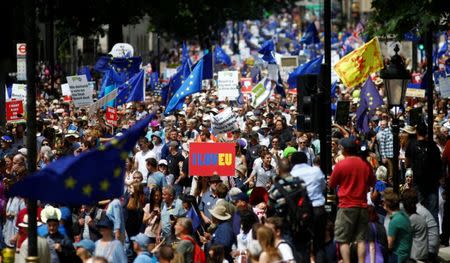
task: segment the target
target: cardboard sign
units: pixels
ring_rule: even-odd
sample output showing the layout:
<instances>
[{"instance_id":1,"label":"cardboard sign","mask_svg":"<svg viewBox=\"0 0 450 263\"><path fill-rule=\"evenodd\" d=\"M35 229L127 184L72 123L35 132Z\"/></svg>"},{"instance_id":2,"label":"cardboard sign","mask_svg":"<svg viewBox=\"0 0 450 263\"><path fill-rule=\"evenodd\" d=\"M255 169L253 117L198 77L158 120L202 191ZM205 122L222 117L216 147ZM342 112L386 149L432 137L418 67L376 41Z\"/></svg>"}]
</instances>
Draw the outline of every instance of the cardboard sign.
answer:
<instances>
[{"instance_id":1,"label":"cardboard sign","mask_svg":"<svg viewBox=\"0 0 450 263\"><path fill-rule=\"evenodd\" d=\"M26 102L26 95L27 93L25 84L12 84L11 99L12 100L21 100L24 102Z\"/></svg>"},{"instance_id":2,"label":"cardboard sign","mask_svg":"<svg viewBox=\"0 0 450 263\"><path fill-rule=\"evenodd\" d=\"M298 58L297 56L282 56L280 59L281 68L282 67L298 67L299 63Z\"/></svg>"},{"instance_id":3,"label":"cardboard sign","mask_svg":"<svg viewBox=\"0 0 450 263\"><path fill-rule=\"evenodd\" d=\"M245 94L246 93L251 93L252 91L252 79L250 78L241 78L241 92Z\"/></svg>"},{"instance_id":4,"label":"cardboard sign","mask_svg":"<svg viewBox=\"0 0 450 263\"><path fill-rule=\"evenodd\" d=\"M93 102L93 98L92 96L93 90L89 87L86 75L77 75L75 76L68 76L67 78L67 82L70 88L70 91L75 107L79 108L82 107L86 107L92 104Z\"/></svg>"},{"instance_id":5,"label":"cardboard sign","mask_svg":"<svg viewBox=\"0 0 450 263\"><path fill-rule=\"evenodd\" d=\"M235 114L231 109L232 108L227 108L215 116L212 116L211 125L212 125L213 133L216 134L231 132L237 128L237 118Z\"/></svg>"},{"instance_id":6,"label":"cardboard sign","mask_svg":"<svg viewBox=\"0 0 450 263\"><path fill-rule=\"evenodd\" d=\"M189 176L211 176L216 173L220 176L235 176L235 143L189 143Z\"/></svg>"},{"instance_id":7,"label":"cardboard sign","mask_svg":"<svg viewBox=\"0 0 450 263\"><path fill-rule=\"evenodd\" d=\"M219 101L225 101L226 98L231 101L232 100L236 100L236 99L239 95L239 91L238 87L239 81L238 71L219 71L218 74L218 93Z\"/></svg>"},{"instance_id":8,"label":"cardboard sign","mask_svg":"<svg viewBox=\"0 0 450 263\"><path fill-rule=\"evenodd\" d=\"M425 89L408 88L407 88L405 96L407 97L411 97L424 98L425 96Z\"/></svg>"},{"instance_id":9,"label":"cardboard sign","mask_svg":"<svg viewBox=\"0 0 450 263\"><path fill-rule=\"evenodd\" d=\"M118 122L117 109L112 107L107 107L106 110L106 122L111 125L115 127L117 127Z\"/></svg>"},{"instance_id":10,"label":"cardboard sign","mask_svg":"<svg viewBox=\"0 0 450 263\"><path fill-rule=\"evenodd\" d=\"M22 100L13 100L15 101L10 101L6 102L6 119L8 122L11 121L16 121L23 120L23 112L24 114L23 104Z\"/></svg>"},{"instance_id":11,"label":"cardboard sign","mask_svg":"<svg viewBox=\"0 0 450 263\"><path fill-rule=\"evenodd\" d=\"M105 105L105 104L114 99L117 97L118 90L117 88L112 91L89 106L89 114L91 115L95 114L98 110L99 109Z\"/></svg>"},{"instance_id":12,"label":"cardboard sign","mask_svg":"<svg viewBox=\"0 0 450 263\"><path fill-rule=\"evenodd\" d=\"M267 100L270 96L272 90L271 87L271 81L268 81L267 78L263 78L257 85L253 87L252 92L252 97L253 101L252 102L252 106L256 108L257 107Z\"/></svg>"},{"instance_id":13,"label":"cardboard sign","mask_svg":"<svg viewBox=\"0 0 450 263\"><path fill-rule=\"evenodd\" d=\"M68 102L71 101L71 94L69 85L66 83L61 85L61 90L64 100L64 101Z\"/></svg>"}]
</instances>

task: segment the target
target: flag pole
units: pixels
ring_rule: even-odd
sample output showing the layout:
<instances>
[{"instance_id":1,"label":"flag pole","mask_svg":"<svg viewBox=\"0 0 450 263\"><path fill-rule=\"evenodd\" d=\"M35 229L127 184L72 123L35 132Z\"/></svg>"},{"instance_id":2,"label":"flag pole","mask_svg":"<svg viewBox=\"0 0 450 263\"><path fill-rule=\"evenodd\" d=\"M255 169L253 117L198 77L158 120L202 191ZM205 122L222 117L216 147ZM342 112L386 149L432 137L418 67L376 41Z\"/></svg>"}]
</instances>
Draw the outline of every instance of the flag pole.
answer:
<instances>
[{"instance_id":1,"label":"flag pole","mask_svg":"<svg viewBox=\"0 0 450 263\"><path fill-rule=\"evenodd\" d=\"M27 127L26 132L27 137L26 142L26 146L28 150L27 157L28 174L32 174L36 171L37 151L36 134L37 130L36 119L36 98L35 73L36 39L36 5L35 0L24 0L24 9L25 17L24 30L26 38L27 48L26 60L27 74L27 97L26 109L27 113L26 124ZM26 258L26 262L39 262L37 243L37 200L29 199L27 205L28 221L28 257Z\"/></svg>"}]
</instances>

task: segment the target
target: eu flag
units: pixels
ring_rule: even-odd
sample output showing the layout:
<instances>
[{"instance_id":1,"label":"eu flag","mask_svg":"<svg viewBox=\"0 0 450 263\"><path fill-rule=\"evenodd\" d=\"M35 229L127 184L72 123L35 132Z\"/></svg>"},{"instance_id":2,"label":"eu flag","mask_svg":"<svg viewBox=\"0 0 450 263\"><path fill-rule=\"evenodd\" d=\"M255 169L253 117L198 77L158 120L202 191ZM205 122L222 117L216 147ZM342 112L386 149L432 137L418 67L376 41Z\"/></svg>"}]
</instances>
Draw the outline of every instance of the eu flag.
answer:
<instances>
[{"instance_id":1,"label":"eu flag","mask_svg":"<svg viewBox=\"0 0 450 263\"><path fill-rule=\"evenodd\" d=\"M118 86L122 84L140 71L140 66L142 62L142 57L120 58L114 58L110 56L101 56L97 61L93 68L97 71L104 73L101 88L99 94L99 98L103 97L105 94L104 90L107 86L114 85Z\"/></svg>"},{"instance_id":2,"label":"eu flag","mask_svg":"<svg viewBox=\"0 0 450 263\"><path fill-rule=\"evenodd\" d=\"M184 64L186 62L188 62L189 66L193 65L192 64L191 59L190 61L188 46L187 48L186 42L183 42L182 46L182 50L181 63Z\"/></svg>"},{"instance_id":3,"label":"eu flag","mask_svg":"<svg viewBox=\"0 0 450 263\"><path fill-rule=\"evenodd\" d=\"M216 65L217 64L224 64L228 66L231 66L232 63L230 58L220 46L216 46L214 50L214 56Z\"/></svg>"},{"instance_id":4,"label":"eu flag","mask_svg":"<svg viewBox=\"0 0 450 263\"><path fill-rule=\"evenodd\" d=\"M201 92L203 73L203 57L197 64L187 79L183 83L177 91L171 98L166 108L165 113L167 114L176 109L178 104L186 97L197 92Z\"/></svg>"},{"instance_id":5,"label":"eu flag","mask_svg":"<svg viewBox=\"0 0 450 263\"><path fill-rule=\"evenodd\" d=\"M130 102L140 101L144 101L144 70L141 70L140 72L135 75L129 80L127 81L123 84L118 87L118 93L116 99L116 106L117 106Z\"/></svg>"},{"instance_id":6,"label":"eu flag","mask_svg":"<svg viewBox=\"0 0 450 263\"><path fill-rule=\"evenodd\" d=\"M320 56L303 64L298 67L291 73L290 73L287 81L291 89L292 88L296 88L297 86L297 80L298 76L308 74L319 74L320 72L320 66L322 62L324 56Z\"/></svg>"},{"instance_id":7,"label":"eu flag","mask_svg":"<svg viewBox=\"0 0 450 263\"><path fill-rule=\"evenodd\" d=\"M262 59L270 64L276 64L275 58L274 57L272 53L275 49L275 45L273 41L274 40L268 40L264 42L261 47L258 51L258 53L263 55Z\"/></svg>"},{"instance_id":8,"label":"eu flag","mask_svg":"<svg viewBox=\"0 0 450 263\"><path fill-rule=\"evenodd\" d=\"M302 37L301 42L307 45L317 44L320 43L320 38L319 40L318 32L316 28L314 23L312 21L307 27L307 28Z\"/></svg>"},{"instance_id":9,"label":"eu flag","mask_svg":"<svg viewBox=\"0 0 450 263\"><path fill-rule=\"evenodd\" d=\"M209 52L209 50L205 50L203 58L203 66L202 79L206 79L205 80L209 79L213 79L213 56L212 52ZM199 63L198 61L197 64Z\"/></svg>"},{"instance_id":10,"label":"eu flag","mask_svg":"<svg viewBox=\"0 0 450 263\"><path fill-rule=\"evenodd\" d=\"M77 74L80 75L86 75L87 80L90 81L92 80L92 77L91 72L88 66L83 66L79 68Z\"/></svg>"},{"instance_id":11,"label":"eu flag","mask_svg":"<svg viewBox=\"0 0 450 263\"><path fill-rule=\"evenodd\" d=\"M356 112L356 125L358 130L365 133L369 132L369 128L368 123L374 112L376 108L384 104L383 100L370 77L368 78L362 87L360 94L360 103L358 108Z\"/></svg>"},{"instance_id":12,"label":"eu flag","mask_svg":"<svg viewBox=\"0 0 450 263\"><path fill-rule=\"evenodd\" d=\"M201 226L201 220L199 216L194 208L195 207L191 207L188 211L186 215L186 217L190 218L192 222L192 225L194 233L198 230L197 229Z\"/></svg>"},{"instance_id":13,"label":"eu flag","mask_svg":"<svg viewBox=\"0 0 450 263\"><path fill-rule=\"evenodd\" d=\"M129 155L129 153L134 147L139 137L143 135L145 129L154 116L153 113L142 120L138 122L121 136L113 139L106 145L102 145L96 149L83 153L78 156L66 156L50 164L43 169L27 177L13 185L10 190L10 195L39 200L45 203L50 203L74 205L89 204L93 204L101 200L120 197L123 193L125 162Z\"/></svg>"},{"instance_id":14,"label":"eu flag","mask_svg":"<svg viewBox=\"0 0 450 263\"><path fill-rule=\"evenodd\" d=\"M158 72L152 72L150 75L149 82L148 86L150 86L151 90L154 90L157 86L159 83L159 76Z\"/></svg>"}]
</instances>

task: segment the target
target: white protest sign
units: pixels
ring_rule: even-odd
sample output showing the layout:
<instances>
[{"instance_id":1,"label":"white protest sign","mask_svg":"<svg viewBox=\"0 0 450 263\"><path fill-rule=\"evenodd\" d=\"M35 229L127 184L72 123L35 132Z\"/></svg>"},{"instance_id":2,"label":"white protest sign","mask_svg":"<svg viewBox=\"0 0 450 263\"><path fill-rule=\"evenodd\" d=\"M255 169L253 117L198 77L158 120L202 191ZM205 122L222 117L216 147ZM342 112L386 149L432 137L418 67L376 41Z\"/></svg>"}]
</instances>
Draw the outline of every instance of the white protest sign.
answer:
<instances>
[{"instance_id":1,"label":"white protest sign","mask_svg":"<svg viewBox=\"0 0 450 263\"><path fill-rule=\"evenodd\" d=\"M331 53L331 82L334 83L334 82L339 80L339 78L334 69L335 64L340 60L339 54L334 50L332 50Z\"/></svg>"},{"instance_id":2,"label":"white protest sign","mask_svg":"<svg viewBox=\"0 0 450 263\"><path fill-rule=\"evenodd\" d=\"M132 46L130 44L126 43L118 43L114 45L110 53L113 57L132 57L134 54L134 50Z\"/></svg>"},{"instance_id":3,"label":"white protest sign","mask_svg":"<svg viewBox=\"0 0 450 263\"><path fill-rule=\"evenodd\" d=\"M66 84L62 84L61 87L61 91L63 96L71 96L71 94L69 84L65 83Z\"/></svg>"},{"instance_id":4,"label":"white protest sign","mask_svg":"<svg viewBox=\"0 0 450 263\"><path fill-rule=\"evenodd\" d=\"M268 79L276 81L278 80L278 71L279 73L278 65L276 64L269 64L268 67Z\"/></svg>"},{"instance_id":5,"label":"white protest sign","mask_svg":"<svg viewBox=\"0 0 450 263\"><path fill-rule=\"evenodd\" d=\"M407 97L411 97L424 98L425 96L425 89L409 88L407 88L405 96Z\"/></svg>"},{"instance_id":6,"label":"white protest sign","mask_svg":"<svg viewBox=\"0 0 450 263\"><path fill-rule=\"evenodd\" d=\"M439 82L439 88L441 95L442 98L450 98L450 79L449 77L445 77L445 78L440 77L438 80Z\"/></svg>"},{"instance_id":7,"label":"white protest sign","mask_svg":"<svg viewBox=\"0 0 450 263\"><path fill-rule=\"evenodd\" d=\"M164 79L168 79L167 80L171 78L171 77L177 73L177 68L166 68L164 72Z\"/></svg>"},{"instance_id":8,"label":"white protest sign","mask_svg":"<svg viewBox=\"0 0 450 263\"><path fill-rule=\"evenodd\" d=\"M218 93L219 101L224 101L227 97L229 101L233 100L237 100L236 99L239 95L239 79L238 72L236 71L219 71L218 74Z\"/></svg>"},{"instance_id":9,"label":"white protest sign","mask_svg":"<svg viewBox=\"0 0 450 263\"><path fill-rule=\"evenodd\" d=\"M267 78L263 78L258 84L253 87L252 92L252 97L253 101L252 102L252 106L256 108L257 107L267 100L270 96L271 91L272 91L271 87L272 83Z\"/></svg>"},{"instance_id":10,"label":"white protest sign","mask_svg":"<svg viewBox=\"0 0 450 263\"><path fill-rule=\"evenodd\" d=\"M104 106L105 104L114 99L117 97L118 89L116 88L103 97L98 100L89 106L89 114L93 115L94 114L98 111L97 110Z\"/></svg>"},{"instance_id":11,"label":"white protest sign","mask_svg":"<svg viewBox=\"0 0 450 263\"><path fill-rule=\"evenodd\" d=\"M87 75L77 75L73 76L68 76L67 78L67 82L70 88L71 96L75 106L76 107L80 108L81 107L85 107L91 105L93 102L92 94L93 92L91 88L89 88L88 83L86 76Z\"/></svg>"},{"instance_id":12,"label":"white protest sign","mask_svg":"<svg viewBox=\"0 0 450 263\"><path fill-rule=\"evenodd\" d=\"M216 134L225 133L230 132L236 129L237 129L237 123L236 116L234 112L232 112L231 108L227 108L215 116L212 116L211 127L212 125L213 133Z\"/></svg>"},{"instance_id":13,"label":"white protest sign","mask_svg":"<svg viewBox=\"0 0 450 263\"><path fill-rule=\"evenodd\" d=\"M26 89L26 85L24 84L12 84L11 99L14 100L23 100L24 103L26 103L26 93L27 95Z\"/></svg>"}]
</instances>

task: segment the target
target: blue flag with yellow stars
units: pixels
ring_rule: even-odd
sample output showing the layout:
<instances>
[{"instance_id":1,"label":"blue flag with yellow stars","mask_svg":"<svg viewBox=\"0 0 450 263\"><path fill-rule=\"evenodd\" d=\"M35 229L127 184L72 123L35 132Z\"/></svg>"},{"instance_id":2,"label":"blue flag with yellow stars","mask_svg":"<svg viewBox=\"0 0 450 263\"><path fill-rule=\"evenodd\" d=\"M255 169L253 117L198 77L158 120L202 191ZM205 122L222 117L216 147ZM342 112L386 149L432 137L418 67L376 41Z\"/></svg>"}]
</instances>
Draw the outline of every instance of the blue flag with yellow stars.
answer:
<instances>
[{"instance_id":1,"label":"blue flag with yellow stars","mask_svg":"<svg viewBox=\"0 0 450 263\"><path fill-rule=\"evenodd\" d=\"M134 76L123 84L118 87L118 91L116 99L116 106L117 106L130 102L144 101L144 71L142 70Z\"/></svg>"},{"instance_id":2,"label":"blue flag with yellow stars","mask_svg":"<svg viewBox=\"0 0 450 263\"><path fill-rule=\"evenodd\" d=\"M362 87L360 94L360 99L359 106L356 112L356 123L357 129L361 132L368 133L370 130L369 125L369 121L372 117L377 107L379 107L384 104L383 99L379 93L375 85L369 76L368 78Z\"/></svg>"},{"instance_id":3,"label":"blue flag with yellow stars","mask_svg":"<svg viewBox=\"0 0 450 263\"><path fill-rule=\"evenodd\" d=\"M187 79L183 83L176 93L171 97L169 102L166 108L165 113L167 114L176 109L180 101L184 100L188 96L195 93L200 92L202 87L203 67L203 58L201 58Z\"/></svg>"},{"instance_id":4,"label":"blue flag with yellow stars","mask_svg":"<svg viewBox=\"0 0 450 263\"><path fill-rule=\"evenodd\" d=\"M101 200L110 199L119 197L123 194L124 184L125 161L134 147L138 139L145 134L144 130L155 115L151 114L144 119L138 122L123 134L122 136L114 138L108 143L90 151L82 153L77 156L66 156L50 164L43 169L27 177L13 185L9 191L10 196L18 196L36 200L40 200L45 203L65 204L70 205L93 204Z\"/></svg>"},{"instance_id":5,"label":"blue flag with yellow stars","mask_svg":"<svg viewBox=\"0 0 450 263\"><path fill-rule=\"evenodd\" d=\"M291 73L290 73L287 81L289 85L290 88L297 88L297 80L298 76L302 75L311 74L319 74L320 72L320 66L322 62L324 56L320 56L315 59L309 61L303 64L298 67Z\"/></svg>"}]
</instances>

